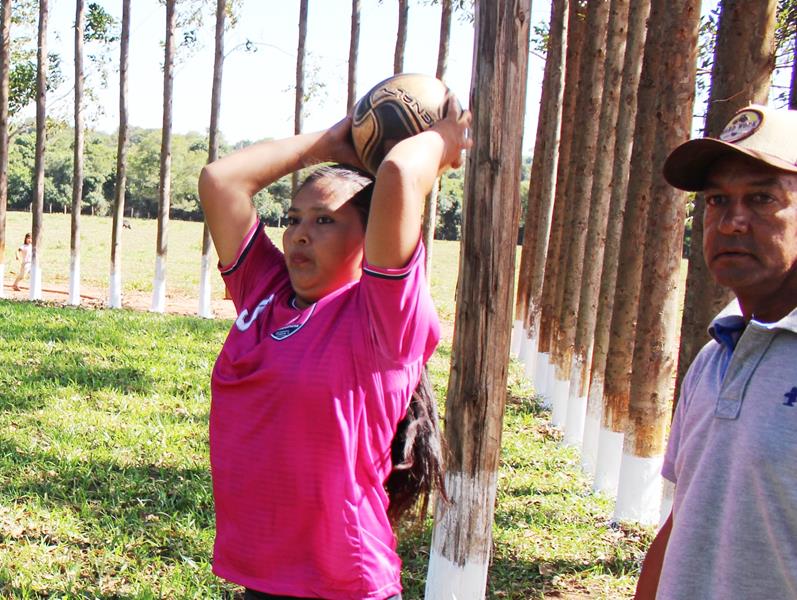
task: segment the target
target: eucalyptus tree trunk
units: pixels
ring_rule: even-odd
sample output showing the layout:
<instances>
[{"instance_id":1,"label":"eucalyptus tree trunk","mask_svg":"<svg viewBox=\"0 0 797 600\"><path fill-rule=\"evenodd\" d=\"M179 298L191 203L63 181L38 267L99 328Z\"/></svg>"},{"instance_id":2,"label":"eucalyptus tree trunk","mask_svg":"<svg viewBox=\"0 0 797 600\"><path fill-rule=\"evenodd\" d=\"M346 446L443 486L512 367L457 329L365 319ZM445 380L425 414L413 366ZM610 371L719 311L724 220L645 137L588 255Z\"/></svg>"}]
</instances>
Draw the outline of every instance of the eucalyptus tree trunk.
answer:
<instances>
[{"instance_id":1,"label":"eucalyptus tree trunk","mask_svg":"<svg viewBox=\"0 0 797 600\"><path fill-rule=\"evenodd\" d=\"M662 38L658 48L660 89L657 114L658 124L652 164L653 172L647 228L644 249L644 262L634 349L628 422L626 431L614 516L619 520L633 520L651 524L658 524L662 488L660 475L665 446L665 433L670 421L672 385L678 354L678 318L681 263L687 195L666 183L662 173L663 164L670 150L690 137L695 93L695 79L700 6L700 0L667 0L662 16Z\"/></svg>"},{"instance_id":2,"label":"eucalyptus tree trunk","mask_svg":"<svg viewBox=\"0 0 797 600\"><path fill-rule=\"evenodd\" d=\"M446 436L450 453L445 485L452 503L437 502L425 597L430 600L455 597L459 600L484 599L489 560L503 416L506 397L507 367L519 202L519 175L521 160L521 137L517 134L524 119L525 85L528 59L530 0L504 0L476 4L474 71L471 86L474 146L468 156L463 213L463 229L452 365L446 404ZM497 111L504 118L494 119Z\"/></svg>"},{"instance_id":3,"label":"eucalyptus tree trunk","mask_svg":"<svg viewBox=\"0 0 797 600\"><path fill-rule=\"evenodd\" d=\"M39 0L38 42L37 57L36 90L36 129L35 158L33 183L32 232L32 253L29 296L31 300L40 300L42 296L41 281L42 281L41 266L42 231L44 191L46 132L47 31L48 23L48 0Z\"/></svg>"},{"instance_id":4,"label":"eucalyptus tree trunk","mask_svg":"<svg viewBox=\"0 0 797 600\"><path fill-rule=\"evenodd\" d=\"M568 34L565 79L565 92L563 97L561 140L559 144L559 162L557 166L553 218L547 254L545 258L545 280L542 293L542 311L540 322L539 360L546 366L545 389L540 392L552 402L551 423L556 426L564 425L567 407L566 403L552 401L557 398L567 397L567 389L557 377L557 340L559 329L558 317L564 291L568 247L566 242L571 238L568 223L573 200L567 195L568 181L572 173L571 157L579 82L581 56L586 37L584 16L577 0L570 0L567 30Z\"/></svg>"},{"instance_id":5,"label":"eucalyptus tree trunk","mask_svg":"<svg viewBox=\"0 0 797 600\"><path fill-rule=\"evenodd\" d=\"M434 184L424 203L424 213L422 225L422 238L426 250L425 261L425 269L427 280L431 279L431 271L433 247L437 216L437 203L440 183L438 178ZM440 81L444 80L447 67L447 63L451 28L452 0L441 0L441 21L436 76Z\"/></svg>"},{"instance_id":6,"label":"eucalyptus tree trunk","mask_svg":"<svg viewBox=\"0 0 797 600\"><path fill-rule=\"evenodd\" d=\"M586 168L593 173L590 190L584 189L590 196L590 208L584 252L582 256L581 283L577 322L574 340L569 401L564 441L583 448L589 384L589 378L598 305L604 250L606 244L612 171L615 147L615 135L619 110L629 12L629 0L611 0L608 18L608 27L601 99L594 156L591 167Z\"/></svg>"},{"instance_id":7,"label":"eucalyptus tree trunk","mask_svg":"<svg viewBox=\"0 0 797 600\"><path fill-rule=\"evenodd\" d=\"M573 203L570 215L572 222L564 273L564 295L560 310L560 329L556 343L559 349L557 377L562 383L559 388L569 390L566 395L553 397L554 406L559 402L565 403L564 442L569 445L580 446L585 406L576 406L577 394L571 383L571 373L575 359L574 350L582 283L583 264L590 218L590 212L593 165L596 158L598 128L603 90L609 8L609 0L589 0L587 4L586 40L580 65L580 81L574 126L573 157L571 168L576 175L569 178L566 193Z\"/></svg>"},{"instance_id":8,"label":"eucalyptus tree trunk","mask_svg":"<svg viewBox=\"0 0 797 600\"><path fill-rule=\"evenodd\" d=\"M360 27L360 8L361 0L352 0L351 24L348 66L347 107L347 113L350 112L357 99L356 93L357 81L357 68Z\"/></svg>"},{"instance_id":9,"label":"eucalyptus tree trunk","mask_svg":"<svg viewBox=\"0 0 797 600\"><path fill-rule=\"evenodd\" d=\"M10 36L11 6L10 1L0 4L0 298L5 297L5 263L6 229L7 194L8 190L8 140L9 75L10 65Z\"/></svg>"},{"instance_id":10,"label":"eucalyptus tree trunk","mask_svg":"<svg viewBox=\"0 0 797 600\"><path fill-rule=\"evenodd\" d=\"M299 23L299 30L297 51L295 93L294 120L294 134L297 135L301 133L303 125L303 107L305 91L304 86L304 69L306 50L307 25L308 9L308 0L300 0ZM298 179L299 175L298 171L294 171L291 176L292 188L292 197L295 197L298 187Z\"/></svg>"},{"instance_id":11,"label":"eucalyptus tree trunk","mask_svg":"<svg viewBox=\"0 0 797 600\"><path fill-rule=\"evenodd\" d=\"M224 55L224 36L226 0L216 0L215 40L214 61L212 85L208 153L208 163L214 162L218 157L218 123L220 110L222 78ZM205 318L212 318L210 277L211 273L211 238L209 229L206 221L204 221L203 230L198 315Z\"/></svg>"},{"instance_id":12,"label":"eucalyptus tree trunk","mask_svg":"<svg viewBox=\"0 0 797 600\"><path fill-rule=\"evenodd\" d=\"M777 9L777 0L759 0L755 2L740 0L722 0L719 20L706 119L705 136L717 137L735 112L750 103L766 104L769 93L771 76L775 65L775 20ZM697 194L694 203L691 239L684 308L681 326L681 336L676 395L687 369L701 348L708 340L707 328L711 320L732 298L732 293L715 282L708 271L702 254L704 194Z\"/></svg>"},{"instance_id":13,"label":"eucalyptus tree trunk","mask_svg":"<svg viewBox=\"0 0 797 600\"><path fill-rule=\"evenodd\" d=\"M84 84L83 63L83 39L85 24L85 9L84 0L76 0L76 8L74 50L75 85L73 169L73 181L71 215L70 279L68 303L72 305L80 305L80 217L83 186L84 136L83 109L83 88Z\"/></svg>"},{"instance_id":14,"label":"eucalyptus tree trunk","mask_svg":"<svg viewBox=\"0 0 797 600\"><path fill-rule=\"evenodd\" d=\"M529 207L536 206L536 230L532 233L528 245L524 242L524 255L527 267L521 271L528 280L528 288L524 300L528 304L521 311L525 319L521 322L516 321L520 346L518 354L524 357L526 375L534 381L535 390L539 393L544 392L547 367L540 358L538 348L543 283L553 215L557 164L558 164L562 122L563 96L565 84L565 57L567 48L569 9L568 0L552 0L550 26L536 143L530 176Z\"/></svg>"},{"instance_id":15,"label":"eucalyptus tree trunk","mask_svg":"<svg viewBox=\"0 0 797 600\"><path fill-rule=\"evenodd\" d=\"M122 0L122 23L120 43L119 78L119 120L117 150L115 192L113 210L109 299L109 307L114 308L122 308L121 244L121 238L124 212L126 185L128 122L128 66L130 27L130 8L131 0Z\"/></svg>"},{"instance_id":16,"label":"eucalyptus tree trunk","mask_svg":"<svg viewBox=\"0 0 797 600\"><path fill-rule=\"evenodd\" d=\"M556 388L554 344L558 328L556 321L561 300L560 289L564 287L562 257L567 255L567 248L564 241L569 237L569 231L565 232L565 224L571 203L566 193L567 181L571 171L571 150L573 134L573 126L579 82L579 69L582 47L585 41L583 14L577 0L570 0L569 5L564 97L563 98L561 133L555 188L554 209L544 270L545 274L542 291L540 324L537 361L545 370L545 376L536 377L535 381L545 381L545 387L537 390L546 397L553 398L559 392ZM551 421L556 426L564 424L564 416L561 403L552 410Z\"/></svg>"},{"instance_id":17,"label":"eucalyptus tree trunk","mask_svg":"<svg viewBox=\"0 0 797 600\"><path fill-rule=\"evenodd\" d=\"M631 372L643 262L640 248L644 247L648 211L651 201L652 161L656 138L656 113L661 86L658 75L664 38L663 14L666 10L666 0L652 0L637 98L637 107L624 218L618 258L618 266L606 364L604 374L602 427L600 434L594 487L611 495L616 494L623 449L623 441L628 419Z\"/></svg>"},{"instance_id":18,"label":"eucalyptus tree trunk","mask_svg":"<svg viewBox=\"0 0 797 600\"><path fill-rule=\"evenodd\" d=\"M151 312L164 312L165 308L166 274L171 182L171 158L172 112L175 42L176 0L166 0L166 23L164 59L162 135L160 157L158 219L155 274L153 282L153 291Z\"/></svg>"},{"instance_id":19,"label":"eucalyptus tree trunk","mask_svg":"<svg viewBox=\"0 0 797 600\"><path fill-rule=\"evenodd\" d=\"M394 56L394 75L403 72L404 64L404 59L406 44L409 7L409 0L398 0L398 24L396 42Z\"/></svg>"},{"instance_id":20,"label":"eucalyptus tree trunk","mask_svg":"<svg viewBox=\"0 0 797 600\"><path fill-rule=\"evenodd\" d=\"M608 197L609 211L602 251L603 255L600 282L598 306L594 332L584 437L582 447L582 465L588 474L596 475L598 456L598 447L603 409L604 375L608 351L621 239L637 109L637 97L642 65L642 60L647 30L647 21L650 11L650 0L632 0L628 15L626 45L622 68L622 80L613 146L613 160L609 167L609 179L607 184L602 160L597 164L593 184L593 202L598 194ZM612 75L607 70L607 78ZM602 198L599 203L607 201Z\"/></svg>"}]
</instances>

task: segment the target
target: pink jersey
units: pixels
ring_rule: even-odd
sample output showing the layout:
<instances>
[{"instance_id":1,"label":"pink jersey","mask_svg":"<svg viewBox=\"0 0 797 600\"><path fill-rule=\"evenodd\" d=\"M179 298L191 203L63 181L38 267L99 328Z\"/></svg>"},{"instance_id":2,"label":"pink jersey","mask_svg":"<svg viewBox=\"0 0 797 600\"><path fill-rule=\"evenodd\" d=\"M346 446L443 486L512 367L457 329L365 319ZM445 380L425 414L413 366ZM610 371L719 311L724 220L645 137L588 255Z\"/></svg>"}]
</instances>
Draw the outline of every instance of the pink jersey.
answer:
<instances>
[{"instance_id":1,"label":"pink jersey","mask_svg":"<svg viewBox=\"0 0 797 600\"><path fill-rule=\"evenodd\" d=\"M217 530L212 570L219 576L252 589L273 594L334 600L382 600L400 592L400 562L393 533L386 514L388 499L383 484L391 469L390 445L398 422L402 419L423 367L439 341L439 325L425 281L421 243L406 269L384 269L364 266L362 279L333 292L306 309L297 309L282 253L268 239L261 225L256 225L236 260L222 272L239 314L213 369L210 423L210 447Z\"/></svg>"}]
</instances>

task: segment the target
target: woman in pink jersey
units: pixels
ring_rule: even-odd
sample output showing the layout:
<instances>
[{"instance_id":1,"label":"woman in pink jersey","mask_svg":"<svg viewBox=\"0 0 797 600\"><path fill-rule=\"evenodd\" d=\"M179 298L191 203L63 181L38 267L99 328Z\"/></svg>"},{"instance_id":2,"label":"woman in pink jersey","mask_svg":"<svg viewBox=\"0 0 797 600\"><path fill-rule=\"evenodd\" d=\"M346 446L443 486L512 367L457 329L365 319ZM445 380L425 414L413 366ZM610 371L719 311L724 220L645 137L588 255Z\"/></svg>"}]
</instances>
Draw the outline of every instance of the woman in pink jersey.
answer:
<instances>
[{"instance_id":1,"label":"woman in pink jersey","mask_svg":"<svg viewBox=\"0 0 797 600\"><path fill-rule=\"evenodd\" d=\"M448 116L429 130L396 144L381 164L375 180L353 167L324 167L308 177L292 201L281 253L268 239L251 203L253 195L280 177L306 166L327 161L360 166L352 147L349 117L321 132L255 144L205 167L199 181L200 198L220 260L220 269L239 313L214 367L211 385L210 446L217 528L213 564L215 574L246 587L246 598L322 598L328 600L381 600L401 598L400 567L391 522L442 481L442 461L434 402L424 389L424 366L439 341L439 325L426 283L420 227L423 200L440 171L460 165L471 114L458 115L453 97L448 104Z\"/></svg>"}]
</instances>

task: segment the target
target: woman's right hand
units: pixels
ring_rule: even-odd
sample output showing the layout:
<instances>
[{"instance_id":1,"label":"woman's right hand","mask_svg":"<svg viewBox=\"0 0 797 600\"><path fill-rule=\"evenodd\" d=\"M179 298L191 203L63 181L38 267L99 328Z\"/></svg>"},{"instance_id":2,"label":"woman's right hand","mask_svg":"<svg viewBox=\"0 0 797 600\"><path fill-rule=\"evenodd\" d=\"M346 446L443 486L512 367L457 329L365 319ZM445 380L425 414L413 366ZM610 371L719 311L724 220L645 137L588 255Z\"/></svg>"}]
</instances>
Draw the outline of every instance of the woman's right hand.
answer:
<instances>
[{"instance_id":1,"label":"woman's right hand","mask_svg":"<svg viewBox=\"0 0 797 600\"><path fill-rule=\"evenodd\" d=\"M333 162L340 163L355 167L362 170L366 170L356 153L353 143L352 134L352 119L349 114L325 131L320 141L327 146L324 152L325 158Z\"/></svg>"}]
</instances>

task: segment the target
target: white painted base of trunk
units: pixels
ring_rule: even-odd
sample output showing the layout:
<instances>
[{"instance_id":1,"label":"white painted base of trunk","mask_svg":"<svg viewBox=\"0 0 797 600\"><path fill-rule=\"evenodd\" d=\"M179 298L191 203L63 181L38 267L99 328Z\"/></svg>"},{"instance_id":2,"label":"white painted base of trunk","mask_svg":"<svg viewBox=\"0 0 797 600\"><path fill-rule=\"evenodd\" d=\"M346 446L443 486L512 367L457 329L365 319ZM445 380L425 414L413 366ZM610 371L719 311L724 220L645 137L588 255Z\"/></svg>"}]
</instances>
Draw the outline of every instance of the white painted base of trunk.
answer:
<instances>
[{"instance_id":1,"label":"white painted base of trunk","mask_svg":"<svg viewBox=\"0 0 797 600\"><path fill-rule=\"evenodd\" d=\"M662 493L659 517L659 526L661 527L671 513L674 499L675 485L670 481L662 477Z\"/></svg>"},{"instance_id":2,"label":"white painted base of trunk","mask_svg":"<svg viewBox=\"0 0 797 600\"><path fill-rule=\"evenodd\" d=\"M522 342L523 352L525 358L524 363L524 374L526 378L532 382L536 368L537 359L538 359L536 350L537 344L536 338L530 338L526 337Z\"/></svg>"},{"instance_id":3,"label":"white painted base of trunk","mask_svg":"<svg viewBox=\"0 0 797 600\"><path fill-rule=\"evenodd\" d=\"M81 303L80 290L80 282L81 270L80 259L78 255L72 255L70 262L70 276L69 285L68 304L75 306L79 306Z\"/></svg>"},{"instance_id":4,"label":"white painted base of trunk","mask_svg":"<svg viewBox=\"0 0 797 600\"><path fill-rule=\"evenodd\" d=\"M565 446L570 446L580 449L582 445L587 404L587 397L580 395L583 359L574 354L571 363L571 378L569 383L568 400L563 442Z\"/></svg>"},{"instance_id":5,"label":"white painted base of trunk","mask_svg":"<svg viewBox=\"0 0 797 600\"><path fill-rule=\"evenodd\" d=\"M659 524L660 510L662 492L662 478L660 474L664 456L648 457L641 457L623 453L615 509L613 519L619 521L633 521L645 524Z\"/></svg>"},{"instance_id":6,"label":"white painted base of trunk","mask_svg":"<svg viewBox=\"0 0 797 600\"><path fill-rule=\"evenodd\" d=\"M37 260L33 260L31 264L29 298L31 300L42 300L42 273Z\"/></svg>"},{"instance_id":7,"label":"white painted base of trunk","mask_svg":"<svg viewBox=\"0 0 797 600\"><path fill-rule=\"evenodd\" d=\"M0 262L0 298L6 298L5 287L5 264Z\"/></svg>"},{"instance_id":8,"label":"white painted base of trunk","mask_svg":"<svg viewBox=\"0 0 797 600\"><path fill-rule=\"evenodd\" d=\"M515 320L513 326L511 335L510 352L510 357L519 357L520 353L521 341L525 334L522 320Z\"/></svg>"},{"instance_id":9,"label":"white painted base of trunk","mask_svg":"<svg viewBox=\"0 0 797 600\"><path fill-rule=\"evenodd\" d=\"M121 270L115 270L112 265L111 270L109 284L109 307L114 308L122 308L122 293Z\"/></svg>"},{"instance_id":10,"label":"white painted base of trunk","mask_svg":"<svg viewBox=\"0 0 797 600\"><path fill-rule=\"evenodd\" d=\"M592 488L614 498L617 492L621 460L622 462L624 434L616 432L601 426L599 435L597 456L595 466L595 476Z\"/></svg>"},{"instance_id":11,"label":"white painted base of trunk","mask_svg":"<svg viewBox=\"0 0 797 600\"><path fill-rule=\"evenodd\" d=\"M152 302L150 310L152 312L163 313L165 310L165 302L166 280L165 264L163 262L162 257L158 256L156 258L155 276L153 282L153 287Z\"/></svg>"},{"instance_id":12,"label":"white painted base of trunk","mask_svg":"<svg viewBox=\"0 0 797 600\"><path fill-rule=\"evenodd\" d=\"M565 380L556 377L553 384L553 388L551 396L552 404L551 423L553 426L563 428L566 422L568 409L569 392L570 384L569 378Z\"/></svg>"},{"instance_id":13,"label":"white painted base of trunk","mask_svg":"<svg viewBox=\"0 0 797 600\"><path fill-rule=\"evenodd\" d=\"M425 591L425 600L484 600L486 585L492 541L491 536L497 480L496 473L481 472L481 477L467 477L460 473L448 472L445 480L447 492L453 502L447 506L437 505ZM445 555L453 551L465 556L462 564ZM461 545L463 537L469 539L468 552L463 552ZM463 523L468 523L468 531L462 531Z\"/></svg>"},{"instance_id":14,"label":"white painted base of trunk","mask_svg":"<svg viewBox=\"0 0 797 600\"><path fill-rule=\"evenodd\" d=\"M600 422L601 416L592 414L588 409L585 418L581 452L581 463L582 471L590 478L594 477L597 458L598 443L600 428Z\"/></svg>"},{"instance_id":15,"label":"white painted base of trunk","mask_svg":"<svg viewBox=\"0 0 797 600\"><path fill-rule=\"evenodd\" d=\"M533 382L535 391L542 399L542 404L546 409L551 409L550 398L547 389L547 381L549 366L548 358L550 354L541 352L537 352Z\"/></svg>"},{"instance_id":16,"label":"white painted base of trunk","mask_svg":"<svg viewBox=\"0 0 797 600\"><path fill-rule=\"evenodd\" d=\"M204 254L201 258L201 264L199 290L199 295L198 316L205 318L213 318L213 314L211 306L211 292L210 269L210 257Z\"/></svg>"},{"instance_id":17,"label":"white painted base of trunk","mask_svg":"<svg viewBox=\"0 0 797 600\"><path fill-rule=\"evenodd\" d=\"M553 403L555 393L556 373L556 368L552 361L552 357L549 352L548 359L548 364L545 381L546 381L546 396L552 411L554 406Z\"/></svg>"}]
</instances>

